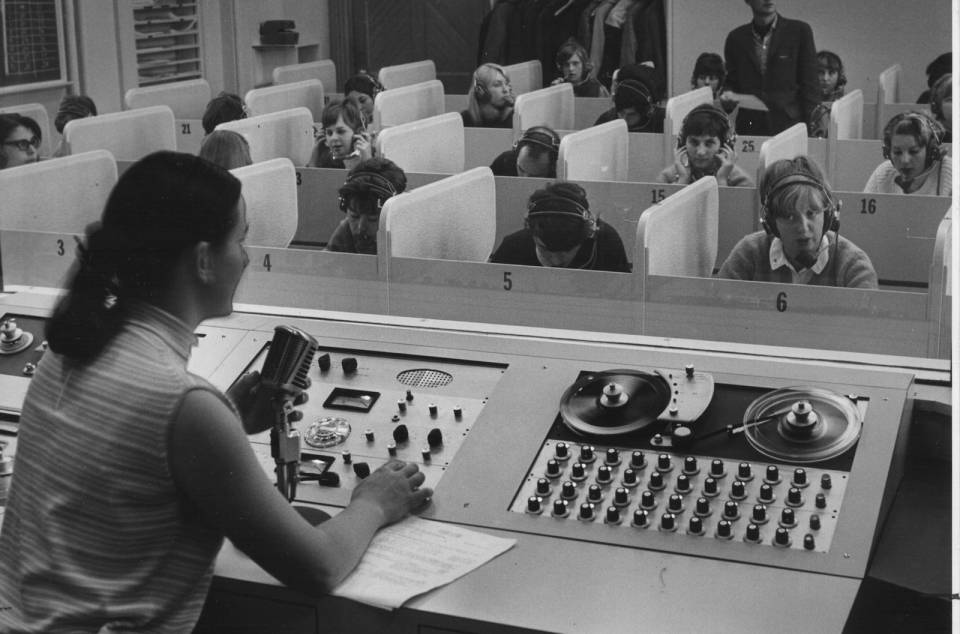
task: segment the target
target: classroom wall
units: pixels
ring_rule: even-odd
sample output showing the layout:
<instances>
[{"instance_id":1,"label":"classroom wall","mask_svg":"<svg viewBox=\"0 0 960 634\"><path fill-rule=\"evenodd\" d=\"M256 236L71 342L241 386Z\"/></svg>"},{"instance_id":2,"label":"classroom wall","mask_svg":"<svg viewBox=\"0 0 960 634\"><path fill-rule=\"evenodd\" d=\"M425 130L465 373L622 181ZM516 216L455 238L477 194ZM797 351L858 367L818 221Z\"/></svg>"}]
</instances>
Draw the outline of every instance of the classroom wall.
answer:
<instances>
[{"instance_id":1,"label":"classroom wall","mask_svg":"<svg viewBox=\"0 0 960 634\"><path fill-rule=\"evenodd\" d=\"M876 77L882 70L899 61L903 69L901 101L914 102L926 86L925 68L936 56L951 50L951 0L925 0L921 2L898 2L886 0L784 0L777 3L778 11L784 16L803 20L811 25L817 50L828 49L838 54L844 62L848 79L847 90L862 88L866 102L876 102ZM715 52L722 55L725 38L730 30L751 20L752 14L745 0L668 0L668 16L669 40L672 44L671 70L672 92L676 94L687 89L695 60L701 52Z\"/></svg>"}]
</instances>

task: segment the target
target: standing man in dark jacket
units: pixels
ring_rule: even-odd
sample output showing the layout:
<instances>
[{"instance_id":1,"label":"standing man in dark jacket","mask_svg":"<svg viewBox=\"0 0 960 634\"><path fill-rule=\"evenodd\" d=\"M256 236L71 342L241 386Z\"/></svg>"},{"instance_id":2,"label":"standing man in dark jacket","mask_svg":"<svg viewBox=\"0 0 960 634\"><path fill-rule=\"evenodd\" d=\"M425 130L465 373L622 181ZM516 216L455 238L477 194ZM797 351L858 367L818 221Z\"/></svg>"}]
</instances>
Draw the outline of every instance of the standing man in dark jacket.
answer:
<instances>
[{"instance_id":1,"label":"standing man in dark jacket","mask_svg":"<svg viewBox=\"0 0 960 634\"><path fill-rule=\"evenodd\" d=\"M820 101L818 86L816 49L811 28L807 23L786 18L778 14L775 3L771 0L744 0L753 11L753 21L729 32L725 44L724 53L727 72L726 89L721 95L721 102L739 102L736 131L740 134L759 135L774 135L797 123L807 123L813 110Z\"/></svg>"}]
</instances>

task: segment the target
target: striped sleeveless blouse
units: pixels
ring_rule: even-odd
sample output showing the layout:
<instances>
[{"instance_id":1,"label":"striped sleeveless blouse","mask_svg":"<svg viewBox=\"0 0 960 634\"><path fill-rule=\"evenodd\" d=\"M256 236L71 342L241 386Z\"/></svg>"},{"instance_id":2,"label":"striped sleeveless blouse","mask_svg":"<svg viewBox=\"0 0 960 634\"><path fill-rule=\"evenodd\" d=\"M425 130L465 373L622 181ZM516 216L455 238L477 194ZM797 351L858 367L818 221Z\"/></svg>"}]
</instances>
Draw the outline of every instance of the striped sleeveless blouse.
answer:
<instances>
[{"instance_id":1,"label":"striped sleeveless blouse","mask_svg":"<svg viewBox=\"0 0 960 634\"><path fill-rule=\"evenodd\" d=\"M170 426L185 393L194 389L217 390L185 369L195 337L188 327L173 316L148 304L133 305L120 332L93 362L80 367L49 351L40 363L27 394L21 418L13 480L0 538L0 632L189 632L199 617L212 577L213 563L224 538L220 532L203 524L197 512L177 490L168 463Z\"/></svg>"}]
</instances>

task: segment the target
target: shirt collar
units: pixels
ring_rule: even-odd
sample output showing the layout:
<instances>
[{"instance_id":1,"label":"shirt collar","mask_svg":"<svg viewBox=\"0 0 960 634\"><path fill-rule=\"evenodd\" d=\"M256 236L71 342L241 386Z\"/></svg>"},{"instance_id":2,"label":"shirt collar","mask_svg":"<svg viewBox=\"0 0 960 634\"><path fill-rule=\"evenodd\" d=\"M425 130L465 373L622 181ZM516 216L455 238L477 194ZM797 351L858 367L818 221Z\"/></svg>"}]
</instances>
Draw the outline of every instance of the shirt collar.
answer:
<instances>
[{"instance_id":1,"label":"shirt collar","mask_svg":"<svg viewBox=\"0 0 960 634\"><path fill-rule=\"evenodd\" d=\"M779 18L779 13L775 13L774 19L762 35L758 30L755 22L751 21L751 25L753 33L757 38L762 39L772 34L776 28L778 24Z\"/></svg>"},{"instance_id":2,"label":"shirt collar","mask_svg":"<svg viewBox=\"0 0 960 634\"><path fill-rule=\"evenodd\" d=\"M769 254L770 270L776 270L782 267L787 267L794 275L799 273L788 260L783 251L783 243L779 237L774 237L771 243ZM818 275L822 273L825 269L829 260L829 239L824 235L818 248L817 260L809 270Z\"/></svg>"},{"instance_id":3,"label":"shirt collar","mask_svg":"<svg viewBox=\"0 0 960 634\"><path fill-rule=\"evenodd\" d=\"M170 313L149 303L141 301L131 301L127 307L127 321L154 333L185 361L189 359L191 350L198 342L196 335L185 323Z\"/></svg>"}]
</instances>

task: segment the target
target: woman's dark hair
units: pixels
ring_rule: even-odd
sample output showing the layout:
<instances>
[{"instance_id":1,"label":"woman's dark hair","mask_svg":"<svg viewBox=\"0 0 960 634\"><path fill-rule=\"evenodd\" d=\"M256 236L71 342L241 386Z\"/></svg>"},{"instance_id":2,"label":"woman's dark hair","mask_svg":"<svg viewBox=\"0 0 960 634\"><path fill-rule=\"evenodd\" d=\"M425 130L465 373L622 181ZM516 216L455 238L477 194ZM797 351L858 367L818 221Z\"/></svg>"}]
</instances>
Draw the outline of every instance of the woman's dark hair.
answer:
<instances>
[{"instance_id":1,"label":"woman's dark hair","mask_svg":"<svg viewBox=\"0 0 960 634\"><path fill-rule=\"evenodd\" d=\"M558 50L555 56L555 63L558 69L565 63L573 57L578 56L582 65L582 72L580 80L585 80L590 74L592 67L588 53L585 47L578 41L574 38L570 36L561 46Z\"/></svg>"},{"instance_id":2,"label":"woman's dark hair","mask_svg":"<svg viewBox=\"0 0 960 634\"><path fill-rule=\"evenodd\" d=\"M366 94L373 99L379 92L383 91L383 87L377 79L364 71L360 71L355 75L346 80L344 87L344 96L354 91Z\"/></svg>"},{"instance_id":3,"label":"woman's dark hair","mask_svg":"<svg viewBox=\"0 0 960 634\"><path fill-rule=\"evenodd\" d=\"M720 88L724 85L726 75L724 61L719 54L708 52L704 52L699 55L695 63L691 79L691 84L695 86L697 78L702 77L714 77L718 78Z\"/></svg>"},{"instance_id":4,"label":"woman's dark hair","mask_svg":"<svg viewBox=\"0 0 960 634\"><path fill-rule=\"evenodd\" d=\"M941 76L932 86L930 90L930 109L935 118L942 123L949 123L944 120L943 101L952 96L952 74L948 73Z\"/></svg>"},{"instance_id":5,"label":"woman's dark hair","mask_svg":"<svg viewBox=\"0 0 960 634\"><path fill-rule=\"evenodd\" d=\"M212 99L207 105L204 113L202 117L202 125L206 134L210 134L219 124L245 118L247 115L244 102L238 95L230 93L221 92L218 96Z\"/></svg>"},{"instance_id":6,"label":"woman's dark hair","mask_svg":"<svg viewBox=\"0 0 960 634\"><path fill-rule=\"evenodd\" d=\"M7 141L14 130L18 127L27 127L37 139L42 141L42 134L39 124L32 118L16 113L8 113L6 114L0 114L0 169L6 168L8 161L7 156L3 148L2 143Z\"/></svg>"},{"instance_id":7,"label":"woman's dark hair","mask_svg":"<svg viewBox=\"0 0 960 634\"><path fill-rule=\"evenodd\" d=\"M59 105L57 114L54 120L54 124L57 131L62 134L65 126L69 121L76 119L84 118L97 115L97 109L94 102L90 97L83 95L66 95L62 99Z\"/></svg>"},{"instance_id":8,"label":"woman's dark hair","mask_svg":"<svg viewBox=\"0 0 960 634\"><path fill-rule=\"evenodd\" d=\"M224 169L194 155L164 151L150 154L127 169L112 190L99 222L87 227L85 243L78 246L78 256L66 294L57 305L46 327L46 337L52 350L74 360L85 361L95 358L118 331L130 300L137 299L149 301L170 285L170 272L183 252L201 241L220 245L238 221L235 209L241 194L241 182Z\"/></svg>"},{"instance_id":9,"label":"woman's dark hair","mask_svg":"<svg viewBox=\"0 0 960 634\"><path fill-rule=\"evenodd\" d=\"M321 124L323 128L327 128L336 124L338 118L342 115L344 121L355 133L362 130L365 126L365 122L361 111L357 105L351 100L344 99L330 102L323 110L321 114Z\"/></svg>"},{"instance_id":10,"label":"woman's dark hair","mask_svg":"<svg viewBox=\"0 0 960 634\"><path fill-rule=\"evenodd\" d=\"M845 74L844 66L840 57L831 51L827 50L822 50L817 53L817 59L819 67L824 67L838 74L837 83L834 90L840 90L846 85L847 81Z\"/></svg>"}]
</instances>

